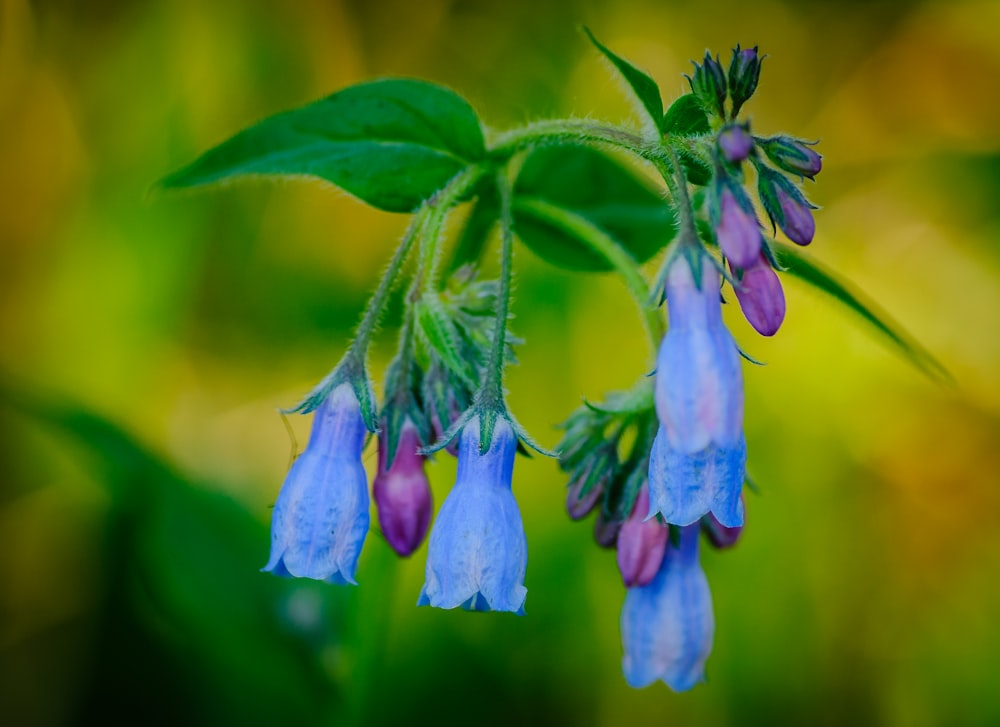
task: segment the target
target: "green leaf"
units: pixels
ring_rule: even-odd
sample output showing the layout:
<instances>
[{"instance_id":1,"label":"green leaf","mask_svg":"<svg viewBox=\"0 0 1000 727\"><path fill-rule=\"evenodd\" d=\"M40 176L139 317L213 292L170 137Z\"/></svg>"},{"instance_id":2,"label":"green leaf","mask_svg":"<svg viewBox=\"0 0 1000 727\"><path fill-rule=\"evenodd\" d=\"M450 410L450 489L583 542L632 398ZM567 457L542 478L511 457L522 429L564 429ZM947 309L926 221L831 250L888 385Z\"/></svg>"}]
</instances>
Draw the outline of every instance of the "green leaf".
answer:
<instances>
[{"instance_id":1,"label":"green leaf","mask_svg":"<svg viewBox=\"0 0 1000 727\"><path fill-rule=\"evenodd\" d=\"M438 297L433 294L425 294L415 303L415 312L418 334L423 343L436 353L447 368L473 388L475 388L469 363L461 354L460 335L454 322L448 315Z\"/></svg>"},{"instance_id":2,"label":"green leaf","mask_svg":"<svg viewBox=\"0 0 1000 727\"><path fill-rule=\"evenodd\" d=\"M948 371L925 349L917 343L897 324L859 294L852 292L846 284L837 280L834 275L790 245L772 241L771 246L779 265L786 271L838 300L888 338L916 367L935 380L951 383L953 379Z\"/></svg>"},{"instance_id":3,"label":"green leaf","mask_svg":"<svg viewBox=\"0 0 1000 727\"><path fill-rule=\"evenodd\" d=\"M666 135L673 134L684 136L699 136L710 132L710 126L708 118L701 104L693 94L689 93L679 97L669 108L663 118L661 125L662 132Z\"/></svg>"},{"instance_id":4,"label":"green leaf","mask_svg":"<svg viewBox=\"0 0 1000 727\"><path fill-rule=\"evenodd\" d=\"M161 181L162 188L195 187L245 175L310 176L326 180L377 208L393 212L411 212L461 170L484 155L483 135L477 116L466 101L448 89L422 81L390 79L356 85L305 106L272 116L241 132Z\"/></svg>"},{"instance_id":5,"label":"green leaf","mask_svg":"<svg viewBox=\"0 0 1000 727\"><path fill-rule=\"evenodd\" d=\"M527 157L514 186L514 228L521 240L538 255L552 264L571 270L604 271L612 269L607 259L592 250L590 246L576 235L552 223L526 205L519 205L518 198L539 200L579 215L614 239L638 264L646 261L664 247L676 232L673 209L664 198L622 165L594 148L578 146L540 147Z\"/></svg>"},{"instance_id":6,"label":"green leaf","mask_svg":"<svg viewBox=\"0 0 1000 727\"><path fill-rule=\"evenodd\" d=\"M588 28L583 26L583 30L594 45L618 70L632 89L657 127L662 131L663 111L662 101L659 89L656 83L651 77L611 51L597 40Z\"/></svg>"}]
</instances>

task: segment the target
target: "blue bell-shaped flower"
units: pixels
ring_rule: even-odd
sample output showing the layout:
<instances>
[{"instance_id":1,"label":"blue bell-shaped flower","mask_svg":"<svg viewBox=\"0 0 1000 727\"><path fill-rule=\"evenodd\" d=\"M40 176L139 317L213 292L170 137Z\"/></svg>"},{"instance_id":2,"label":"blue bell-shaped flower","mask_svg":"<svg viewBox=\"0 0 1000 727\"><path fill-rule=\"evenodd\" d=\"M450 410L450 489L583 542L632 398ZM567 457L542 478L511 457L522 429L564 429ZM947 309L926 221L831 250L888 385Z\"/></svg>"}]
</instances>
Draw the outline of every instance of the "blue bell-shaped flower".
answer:
<instances>
[{"instance_id":1,"label":"blue bell-shaped flower","mask_svg":"<svg viewBox=\"0 0 1000 727\"><path fill-rule=\"evenodd\" d=\"M345 383L335 388L315 411L308 445L289 470L273 510L272 521L272 542L270 558L263 570L281 576L307 577L336 584L356 584L355 573L358 558L369 528L369 500L366 475L361 459L366 430L357 398L351 386Z\"/></svg>"},{"instance_id":2,"label":"blue bell-shaped flower","mask_svg":"<svg viewBox=\"0 0 1000 727\"><path fill-rule=\"evenodd\" d=\"M651 450L649 467L650 517L660 512L667 523L687 526L711 511L727 528L742 525L742 506L739 497L745 475L746 447L742 432L743 394L740 359L736 344L722 321L718 271L706 256L700 259L700 285L696 285L687 258L679 257L668 270L666 289L670 326L658 353L655 399L660 428Z\"/></svg>"},{"instance_id":3,"label":"blue bell-shaped flower","mask_svg":"<svg viewBox=\"0 0 1000 727\"><path fill-rule=\"evenodd\" d=\"M510 611L522 615L527 589L523 586L527 559L527 545L520 513L511 489L513 464L518 439L510 425L502 416L497 418L490 445L485 454L480 454L480 420L475 416L466 424L460 435L456 483L443 503L430 535L425 582L417 603L447 609L460 606L469 610L488 611Z\"/></svg>"},{"instance_id":4,"label":"blue bell-shaped flower","mask_svg":"<svg viewBox=\"0 0 1000 727\"><path fill-rule=\"evenodd\" d=\"M709 588L698 558L700 525L681 528L678 548L670 544L656 576L647 586L628 588L622 613L621 628L624 649L623 672L630 687L642 688L662 679L673 691L687 691L704 679L704 665L711 651L714 631L714 619Z\"/></svg>"}]
</instances>

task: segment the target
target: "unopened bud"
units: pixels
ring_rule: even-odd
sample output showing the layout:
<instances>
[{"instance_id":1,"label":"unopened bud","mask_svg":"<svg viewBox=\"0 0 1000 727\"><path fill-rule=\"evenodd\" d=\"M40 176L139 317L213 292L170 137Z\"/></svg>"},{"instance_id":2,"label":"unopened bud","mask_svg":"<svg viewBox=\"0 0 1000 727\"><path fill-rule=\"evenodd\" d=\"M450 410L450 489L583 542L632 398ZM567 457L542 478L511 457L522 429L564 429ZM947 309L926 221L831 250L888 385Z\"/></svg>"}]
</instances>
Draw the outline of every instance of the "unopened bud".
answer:
<instances>
[{"instance_id":1,"label":"unopened bud","mask_svg":"<svg viewBox=\"0 0 1000 727\"><path fill-rule=\"evenodd\" d=\"M727 92L726 76L718 59L713 59L707 50L702 65L694 63L695 70L693 77L688 78L693 92L701 103L705 110L720 117L724 117L724 104Z\"/></svg>"},{"instance_id":2,"label":"unopened bud","mask_svg":"<svg viewBox=\"0 0 1000 727\"><path fill-rule=\"evenodd\" d=\"M380 527L391 547L401 556L409 556L422 542L427 532L432 512L432 501L430 488L424 469L425 456L417 453L420 443L416 427L407 419L399 435L398 445L392 463L386 467L388 436L384 425L379 436L379 468L373 484L373 491Z\"/></svg>"},{"instance_id":3,"label":"unopened bud","mask_svg":"<svg viewBox=\"0 0 1000 727\"><path fill-rule=\"evenodd\" d=\"M806 142L785 136L780 136L759 140L760 146L771 161L778 167L788 172L812 179L822 168L822 157Z\"/></svg>"},{"instance_id":4,"label":"unopened bud","mask_svg":"<svg viewBox=\"0 0 1000 727\"><path fill-rule=\"evenodd\" d=\"M741 536L744 526L732 527L724 526L710 513L701 519L701 526L709 541L715 548L722 549L730 548L736 544Z\"/></svg>"},{"instance_id":5,"label":"unopened bud","mask_svg":"<svg viewBox=\"0 0 1000 727\"><path fill-rule=\"evenodd\" d=\"M743 104L752 96L756 89L759 80L762 58L758 56L757 47L742 49L738 44L734 51L728 74L729 91L733 106L732 111L732 117L735 118Z\"/></svg>"},{"instance_id":6,"label":"unopened bud","mask_svg":"<svg viewBox=\"0 0 1000 727\"><path fill-rule=\"evenodd\" d=\"M815 207L808 202L796 186L782 174L759 164L758 169L758 191L763 206L773 224L777 225L793 243L807 246L813 239L815 232L815 222L810 210Z\"/></svg>"},{"instance_id":7,"label":"unopened bud","mask_svg":"<svg viewBox=\"0 0 1000 727\"><path fill-rule=\"evenodd\" d=\"M598 514L595 520L594 529L594 540L600 547L609 549L615 547L623 522L615 519L609 516L602 510Z\"/></svg>"},{"instance_id":8,"label":"unopened bud","mask_svg":"<svg viewBox=\"0 0 1000 727\"><path fill-rule=\"evenodd\" d=\"M735 195L743 192L738 187L736 192L730 185L722 185L716 216L715 232L720 247L727 258L739 267L748 267L757 259L761 248L761 235L756 218L747 199L744 205Z\"/></svg>"},{"instance_id":9,"label":"unopened bud","mask_svg":"<svg viewBox=\"0 0 1000 727\"><path fill-rule=\"evenodd\" d=\"M579 520L587 516L594 508L604 492L603 483L599 480L590 484L590 488L583 494L583 490L589 478L588 473L571 482L567 490L566 509L571 519Z\"/></svg>"},{"instance_id":10,"label":"unopened bud","mask_svg":"<svg viewBox=\"0 0 1000 727\"><path fill-rule=\"evenodd\" d=\"M782 324L787 309L780 280L762 252L754 264L742 270L742 277L738 279L734 290L744 315L753 328L763 336L773 336ZM731 269L736 272L735 266L730 264Z\"/></svg>"},{"instance_id":11,"label":"unopened bud","mask_svg":"<svg viewBox=\"0 0 1000 727\"><path fill-rule=\"evenodd\" d=\"M647 484L642 484L631 514L622 526L617 540L617 563L626 587L646 586L652 581L658 571L666 549L670 529L657 517L647 518L649 511L649 494Z\"/></svg>"},{"instance_id":12,"label":"unopened bud","mask_svg":"<svg viewBox=\"0 0 1000 727\"><path fill-rule=\"evenodd\" d=\"M718 136L718 144L723 157L727 162L737 163L746 159L753 146L753 139L742 126L734 125L725 128Z\"/></svg>"}]
</instances>

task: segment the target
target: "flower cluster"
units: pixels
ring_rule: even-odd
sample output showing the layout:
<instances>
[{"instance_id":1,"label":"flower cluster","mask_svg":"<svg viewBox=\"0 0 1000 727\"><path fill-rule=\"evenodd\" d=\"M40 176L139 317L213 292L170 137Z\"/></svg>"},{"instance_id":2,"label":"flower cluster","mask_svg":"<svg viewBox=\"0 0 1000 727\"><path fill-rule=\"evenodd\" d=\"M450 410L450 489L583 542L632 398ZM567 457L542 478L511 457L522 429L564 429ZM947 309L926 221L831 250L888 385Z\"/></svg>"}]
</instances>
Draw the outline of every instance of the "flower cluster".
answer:
<instances>
[{"instance_id":1,"label":"flower cluster","mask_svg":"<svg viewBox=\"0 0 1000 727\"><path fill-rule=\"evenodd\" d=\"M583 406L566 421L560 464L570 477L566 509L575 520L600 506L594 536L600 546L617 548L619 570L627 590L621 623L626 681L639 688L660 679L677 692L689 689L704 679L704 667L712 645L714 625L709 588L697 558L700 532L714 548L730 548L741 536L745 518L742 490L746 478L747 446L743 431L743 388L740 351L722 319L723 283L728 281L749 324L763 336L775 335L785 316L785 300L775 268L780 267L772 246L762 233L753 202L745 187L744 162L755 169L759 202L772 225L797 245L810 244L815 230L810 204L790 176L813 178L821 169L821 158L808 143L786 136L759 138L736 116L757 87L761 63L756 48L735 49L727 74L719 60L707 54L690 79L692 91L710 121L709 132L681 148L687 158L697 158L712 173L694 199L692 220L669 251L661 280L670 324L659 346L654 386L641 382L631 392L612 394L603 404ZM619 462L623 432L634 427L633 454Z\"/></svg>"},{"instance_id":2,"label":"flower cluster","mask_svg":"<svg viewBox=\"0 0 1000 727\"><path fill-rule=\"evenodd\" d=\"M650 308L647 328L658 331L655 378L642 377L632 388L579 408L565 422L558 463L568 476L566 510L575 521L595 511L594 538L601 547L613 548L626 592L621 620L625 679L639 688L659 680L680 692L702 681L714 634L711 594L699 561L701 534L717 549L736 544L744 527L747 454L741 353L723 320L724 285L728 283L750 325L763 336L774 336L784 320L785 306L775 242L765 235L745 175L754 171L758 203L772 226L798 245L810 244L815 232L812 208L794 179L814 178L822 162L810 143L787 136L758 137L738 115L758 85L762 59L755 48L736 47L728 71L708 53L690 78L696 122L673 128L669 112L656 122L660 138L635 145L661 167L677 211L676 237L668 247L656 286L667 306L667 328ZM425 581L416 603L446 609L524 613L527 542L512 483L515 454L522 443L533 446L507 409L501 377L516 342L507 330L511 270L512 192L502 181L479 199L498 206L503 231L500 279L478 281L471 267L461 267L441 291L435 286L436 238L448 208L471 195L482 177L457 175L443 198L437 194L416 213L412 233L427 235L406 304L398 352L387 371L383 404L376 414L365 368L365 350L390 284L383 282L347 356L300 408L315 413L308 446L289 471L273 511L271 556L264 571L354 585L359 555L370 525L367 481L361 460L366 431L378 432L378 464L372 487L381 534L401 557L412 555L429 534ZM458 457L457 477L431 528L433 503L425 466L429 457L442 450ZM565 228L589 234L589 218L556 219ZM389 268L398 272L408 249L407 237ZM550 210L531 198L521 208Z\"/></svg>"},{"instance_id":3,"label":"flower cluster","mask_svg":"<svg viewBox=\"0 0 1000 727\"><path fill-rule=\"evenodd\" d=\"M461 289L440 299L472 364L468 378L456 376L432 349L421 350L426 364L415 362L411 329L404 328L399 355L387 371L386 398L379 416L378 465L372 487L380 528L388 544L402 557L410 556L427 537L433 506L425 465L432 436L459 459L456 483L442 505L429 539L425 584L419 595L418 605L485 611L524 612L527 545L520 513L512 491L513 462L519 442L515 424L504 415L473 405L469 382L481 377L484 361L480 348L492 342L492 331L482 313L493 305L497 292L492 282L476 282L466 268L456 274ZM331 384L315 410L310 443L289 471L273 511L271 558L263 570L279 575L312 578L338 584L355 584L357 562L369 528L367 481L361 459L366 430L360 399L349 382Z\"/></svg>"}]
</instances>

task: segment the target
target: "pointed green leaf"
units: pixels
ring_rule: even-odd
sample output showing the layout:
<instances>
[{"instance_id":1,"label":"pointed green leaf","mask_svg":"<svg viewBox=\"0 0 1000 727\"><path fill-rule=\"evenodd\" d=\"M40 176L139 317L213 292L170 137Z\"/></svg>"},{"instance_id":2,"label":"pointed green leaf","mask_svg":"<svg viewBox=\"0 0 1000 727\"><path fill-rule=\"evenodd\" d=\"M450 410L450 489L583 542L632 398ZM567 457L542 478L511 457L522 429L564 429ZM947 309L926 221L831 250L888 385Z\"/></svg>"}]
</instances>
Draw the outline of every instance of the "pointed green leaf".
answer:
<instances>
[{"instance_id":1,"label":"pointed green leaf","mask_svg":"<svg viewBox=\"0 0 1000 727\"><path fill-rule=\"evenodd\" d=\"M689 93L677 98L667 111L663 118L661 128L664 134L674 134L684 136L699 136L710 132L710 126L708 118L700 102L693 94Z\"/></svg>"},{"instance_id":2,"label":"pointed green leaf","mask_svg":"<svg viewBox=\"0 0 1000 727\"><path fill-rule=\"evenodd\" d=\"M420 298L415 305L415 311L418 335L424 344L434 351L449 370L473 388L475 387L468 361L461 356L460 337L454 322L445 311L439 298L431 293Z\"/></svg>"},{"instance_id":3,"label":"pointed green leaf","mask_svg":"<svg viewBox=\"0 0 1000 727\"><path fill-rule=\"evenodd\" d=\"M525 201L535 200L561 208L583 218L609 236L638 263L648 260L667 244L676 231L673 208L662 196L613 159L591 147L561 146L537 149L528 156L514 185L514 228L521 240L538 255L552 264L571 270L603 271L612 269L608 260L594 251L578 234L554 224Z\"/></svg>"},{"instance_id":4,"label":"pointed green leaf","mask_svg":"<svg viewBox=\"0 0 1000 727\"><path fill-rule=\"evenodd\" d=\"M618 70L632 89L655 124L662 130L663 108L660 92L656 83L651 77L611 51L597 40L588 28L583 26L583 30L594 45Z\"/></svg>"},{"instance_id":5,"label":"pointed green leaf","mask_svg":"<svg viewBox=\"0 0 1000 727\"><path fill-rule=\"evenodd\" d=\"M355 85L306 106L274 115L241 132L161 181L162 188L195 187L245 175L286 176L311 176L326 180L377 208L394 212L411 212L462 169L483 156L485 146L477 115L465 100L448 89L424 81L391 79Z\"/></svg>"},{"instance_id":6,"label":"pointed green leaf","mask_svg":"<svg viewBox=\"0 0 1000 727\"><path fill-rule=\"evenodd\" d=\"M916 342L885 314L877 310L874 304L865 301L861 294L852 292L847 285L836 279L833 274L809 258L793 246L784 243L772 242L771 246L778 263L786 271L838 300L888 338L916 367L935 380L949 382L953 380L948 371L925 349Z\"/></svg>"}]
</instances>

